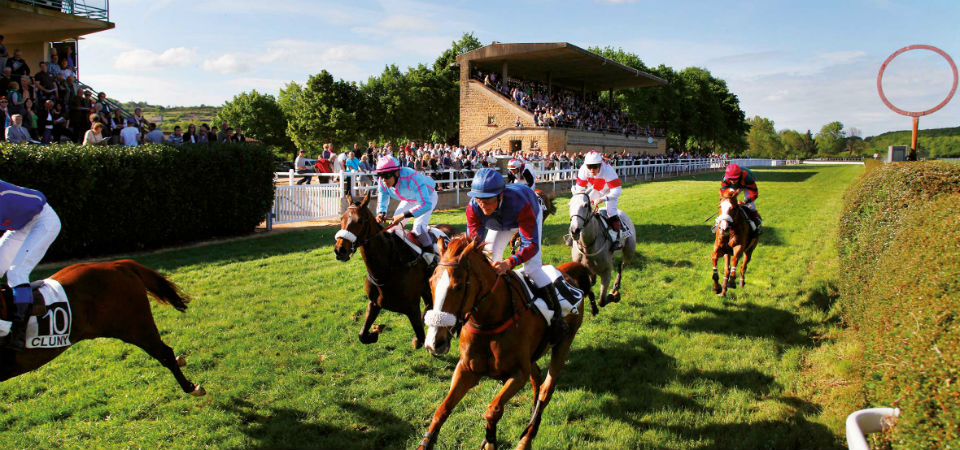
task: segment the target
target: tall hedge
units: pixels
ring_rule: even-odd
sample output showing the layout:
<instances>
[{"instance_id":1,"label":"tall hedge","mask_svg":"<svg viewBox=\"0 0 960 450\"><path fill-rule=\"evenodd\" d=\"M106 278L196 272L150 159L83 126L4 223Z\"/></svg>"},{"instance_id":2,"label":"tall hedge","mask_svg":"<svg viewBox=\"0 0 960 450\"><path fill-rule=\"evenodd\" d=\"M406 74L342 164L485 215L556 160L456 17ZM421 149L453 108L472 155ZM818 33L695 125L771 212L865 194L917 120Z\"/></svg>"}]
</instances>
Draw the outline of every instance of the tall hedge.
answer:
<instances>
[{"instance_id":1,"label":"tall hedge","mask_svg":"<svg viewBox=\"0 0 960 450\"><path fill-rule=\"evenodd\" d=\"M890 437L894 448L960 449L960 299L960 165L937 163L887 164L881 169L867 173L848 191L838 237L841 262L841 304L845 322L855 330L851 335L860 342L864 351L859 370L863 378L865 407L900 406L902 414Z\"/></svg>"},{"instance_id":2,"label":"tall hedge","mask_svg":"<svg viewBox=\"0 0 960 450\"><path fill-rule=\"evenodd\" d=\"M273 157L267 148L249 144L191 145L182 146L148 145L134 148L66 145L39 146L2 144L0 148L0 179L43 192L61 219L61 233L48 252L46 259L74 258L156 248L218 237L250 233L265 218L273 199Z\"/></svg>"}]
</instances>

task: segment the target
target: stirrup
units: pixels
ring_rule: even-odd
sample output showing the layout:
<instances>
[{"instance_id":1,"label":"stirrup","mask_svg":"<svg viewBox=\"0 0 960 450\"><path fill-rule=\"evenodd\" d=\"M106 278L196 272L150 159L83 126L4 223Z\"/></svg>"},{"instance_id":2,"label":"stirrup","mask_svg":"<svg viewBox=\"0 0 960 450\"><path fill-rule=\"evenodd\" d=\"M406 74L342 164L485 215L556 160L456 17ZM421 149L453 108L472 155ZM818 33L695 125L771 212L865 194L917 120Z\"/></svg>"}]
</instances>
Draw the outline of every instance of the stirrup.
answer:
<instances>
[{"instance_id":1,"label":"stirrup","mask_svg":"<svg viewBox=\"0 0 960 450\"><path fill-rule=\"evenodd\" d=\"M431 252L423 252L421 255L422 259L426 262L427 266L432 266L436 263L437 255Z\"/></svg>"}]
</instances>

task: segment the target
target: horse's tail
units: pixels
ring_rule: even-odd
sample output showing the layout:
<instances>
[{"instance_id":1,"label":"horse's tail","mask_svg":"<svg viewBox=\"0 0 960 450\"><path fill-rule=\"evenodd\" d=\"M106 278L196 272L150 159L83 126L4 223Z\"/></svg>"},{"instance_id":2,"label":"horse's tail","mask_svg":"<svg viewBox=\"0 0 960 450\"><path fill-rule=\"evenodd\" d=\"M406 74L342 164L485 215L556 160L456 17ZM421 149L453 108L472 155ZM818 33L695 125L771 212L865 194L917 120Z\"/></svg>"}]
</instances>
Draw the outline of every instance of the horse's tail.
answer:
<instances>
[{"instance_id":1,"label":"horse's tail","mask_svg":"<svg viewBox=\"0 0 960 450\"><path fill-rule=\"evenodd\" d=\"M190 298L175 284L154 270L138 263L135 260L116 260L116 265L131 272L139 278L142 282L147 291L158 303L170 305L179 311L184 312L187 308Z\"/></svg>"}]
</instances>

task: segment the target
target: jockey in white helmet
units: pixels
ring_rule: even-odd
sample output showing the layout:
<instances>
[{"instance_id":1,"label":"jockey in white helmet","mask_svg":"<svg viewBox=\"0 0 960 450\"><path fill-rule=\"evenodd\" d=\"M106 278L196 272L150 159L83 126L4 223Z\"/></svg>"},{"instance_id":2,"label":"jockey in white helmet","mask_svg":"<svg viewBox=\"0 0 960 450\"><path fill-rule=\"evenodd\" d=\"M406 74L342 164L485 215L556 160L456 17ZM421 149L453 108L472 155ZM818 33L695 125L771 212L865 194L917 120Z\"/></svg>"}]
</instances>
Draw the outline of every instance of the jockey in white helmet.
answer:
<instances>
[{"instance_id":1,"label":"jockey in white helmet","mask_svg":"<svg viewBox=\"0 0 960 450\"><path fill-rule=\"evenodd\" d=\"M617 201L622 192L621 182L615 170L608 164L604 162L601 153L594 151L590 151L585 155L584 163L579 170L576 182L572 189L573 194L586 193L590 196L591 203L595 206L602 202L606 202L606 210L608 221L613 232L612 237L614 250L622 248L621 237L622 226L619 216L620 211L617 207Z\"/></svg>"},{"instance_id":2,"label":"jockey in white helmet","mask_svg":"<svg viewBox=\"0 0 960 450\"><path fill-rule=\"evenodd\" d=\"M387 214L390 197L400 201L389 226L394 226L410 218L414 219L413 230L423 251L422 256L429 267L436 262L436 251L429 233L429 221L438 200L436 189L436 182L431 178L408 167L401 167L397 159L388 155L380 158L376 167L376 171L378 178L378 222L387 222Z\"/></svg>"},{"instance_id":3,"label":"jockey in white helmet","mask_svg":"<svg viewBox=\"0 0 960 450\"><path fill-rule=\"evenodd\" d=\"M509 161L507 166L508 168L507 183L524 183L532 189L535 189L536 174L532 167L520 159L514 158Z\"/></svg>"}]
</instances>

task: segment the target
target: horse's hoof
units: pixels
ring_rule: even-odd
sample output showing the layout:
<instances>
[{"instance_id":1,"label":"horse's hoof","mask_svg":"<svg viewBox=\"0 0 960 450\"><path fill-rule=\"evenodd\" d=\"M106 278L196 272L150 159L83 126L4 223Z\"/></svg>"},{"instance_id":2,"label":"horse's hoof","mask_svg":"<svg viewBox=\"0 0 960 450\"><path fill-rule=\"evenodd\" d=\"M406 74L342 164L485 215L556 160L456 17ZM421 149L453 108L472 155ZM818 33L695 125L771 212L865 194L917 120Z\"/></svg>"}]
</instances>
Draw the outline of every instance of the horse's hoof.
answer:
<instances>
[{"instance_id":1,"label":"horse's hoof","mask_svg":"<svg viewBox=\"0 0 960 450\"><path fill-rule=\"evenodd\" d=\"M485 440L484 440L482 445L481 446L481 450L496 450L496 445L495 443L491 443Z\"/></svg>"},{"instance_id":2,"label":"horse's hoof","mask_svg":"<svg viewBox=\"0 0 960 450\"><path fill-rule=\"evenodd\" d=\"M597 306L593 305L591 305L591 311L593 316L594 316L598 315L599 311L599 309Z\"/></svg>"},{"instance_id":3,"label":"horse's hoof","mask_svg":"<svg viewBox=\"0 0 960 450\"><path fill-rule=\"evenodd\" d=\"M185 358L178 356L176 358L176 362L178 367L182 367L186 366L187 362Z\"/></svg>"},{"instance_id":4,"label":"horse's hoof","mask_svg":"<svg viewBox=\"0 0 960 450\"><path fill-rule=\"evenodd\" d=\"M415 350L419 349L423 346L423 342L418 339L416 337L412 339L412 348Z\"/></svg>"},{"instance_id":5,"label":"horse's hoof","mask_svg":"<svg viewBox=\"0 0 960 450\"><path fill-rule=\"evenodd\" d=\"M364 344L372 344L377 342L379 337L379 334L375 333L369 333L365 335L363 334L362 333L359 337L360 342Z\"/></svg>"},{"instance_id":6,"label":"horse's hoof","mask_svg":"<svg viewBox=\"0 0 960 450\"><path fill-rule=\"evenodd\" d=\"M197 397L200 397L206 395L206 390L199 385L196 385L195 389L191 392L190 391L190 395Z\"/></svg>"}]
</instances>

